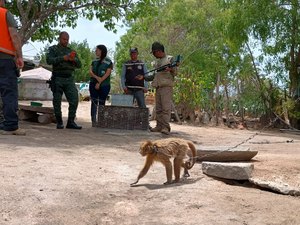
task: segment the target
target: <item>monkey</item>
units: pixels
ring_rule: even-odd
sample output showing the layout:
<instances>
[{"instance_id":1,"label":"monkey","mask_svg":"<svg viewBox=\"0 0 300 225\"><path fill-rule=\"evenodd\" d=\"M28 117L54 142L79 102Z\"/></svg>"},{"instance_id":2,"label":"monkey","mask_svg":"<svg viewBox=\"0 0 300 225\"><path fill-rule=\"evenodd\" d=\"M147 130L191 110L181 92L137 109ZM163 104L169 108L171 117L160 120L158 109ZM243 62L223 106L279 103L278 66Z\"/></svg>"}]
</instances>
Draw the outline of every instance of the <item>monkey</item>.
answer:
<instances>
[{"instance_id":1,"label":"monkey","mask_svg":"<svg viewBox=\"0 0 300 225\"><path fill-rule=\"evenodd\" d=\"M136 185L140 179L146 175L151 165L156 161L161 162L165 167L167 180L164 184L166 185L179 182L180 180L180 175L181 167L185 168L184 169L184 176L186 177L190 176L188 170L192 168L196 161L196 149L193 142L178 138L169 138L165 139L162 139L154 141L146 141L141 144L139 152L142 156L146 156L146 160L143 168L140 172L135 182L130 185ZM172 157L174 158L173 163L175 179L176 180L172 181L172 164L170 160ZM190 149L192 153L192 157L189 158L189 160L184 162L184 158L185 158Z\"/></svg>"}]
</instances>

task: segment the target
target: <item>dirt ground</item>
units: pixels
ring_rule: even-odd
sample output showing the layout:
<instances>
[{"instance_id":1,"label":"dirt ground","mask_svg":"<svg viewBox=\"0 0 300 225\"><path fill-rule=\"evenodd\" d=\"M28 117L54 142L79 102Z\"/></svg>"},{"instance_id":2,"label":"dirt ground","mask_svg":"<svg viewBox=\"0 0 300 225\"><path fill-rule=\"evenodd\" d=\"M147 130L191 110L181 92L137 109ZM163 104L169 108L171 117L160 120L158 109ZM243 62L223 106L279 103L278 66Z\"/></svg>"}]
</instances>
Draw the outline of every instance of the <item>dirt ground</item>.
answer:
<instances>
[{"instance_id":1,"label":"dirt ground","mask_svg":"<svg viewBox=\"0 0 300 225\"><path fill-rule=\"evenodd\" d=\"M28 131L26 136L10 136L0 135L0 203L0 225L100 225L105 224L174 225L181 224L194 225L198 224L260 225L264 224L275 225L300 224L300 197L284 195L253 187L247 184L235 182L229 184L202 174L201 163L197 163L190 171L191 176L178 184L162 185L166 180L164 168L159 164L154 164L146 176L140 180L139 185L131 187L144 163L144 158L137 153L141 141L165 138L162 134L136 130L132 131L103 129L91 127L89 116L90 102L81 102L78 111L77 123L84 126L82 130L56 129L55 124L46 125L23 121L20 126ZM254 171L253 176L271 181L282 182L300 189L300 135L269 131L262 132L236 129L180 125L173 123L171 137L180 137L194 141L199 148L207 146L234 146L253 136L253 138L242 145L258 151L258 155L254 157ZM64 116L66 117L66 106L64 102ZM52 104L46 101L43 105Z\"/></svg>"}]
</instances>

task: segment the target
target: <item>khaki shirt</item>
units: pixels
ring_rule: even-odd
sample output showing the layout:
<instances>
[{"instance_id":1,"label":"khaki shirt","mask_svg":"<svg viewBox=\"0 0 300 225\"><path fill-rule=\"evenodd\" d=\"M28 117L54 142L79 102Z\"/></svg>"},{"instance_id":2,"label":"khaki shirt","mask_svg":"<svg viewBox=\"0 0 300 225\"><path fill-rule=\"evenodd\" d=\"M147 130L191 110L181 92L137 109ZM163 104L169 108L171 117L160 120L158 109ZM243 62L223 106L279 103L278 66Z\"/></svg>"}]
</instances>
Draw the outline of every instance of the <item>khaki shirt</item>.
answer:
<instances>
[{"instance_id":1,"label":"khaki shirt","mask_svg":"<svg viewBox=\"0 0 300 225\"><path fill-rule=\"evenodd\" d=\"M174 74L169 73L171 72L167 72L161 71L163 72L157 72L152 83L152 86L156 88L161 87L173 87L174 85ZM167 55L165 57L157 59L155 62L154 67L157 68L158 68L167 64L171 63L173 60L173 56Z\"/></svg>"}]
</instances>

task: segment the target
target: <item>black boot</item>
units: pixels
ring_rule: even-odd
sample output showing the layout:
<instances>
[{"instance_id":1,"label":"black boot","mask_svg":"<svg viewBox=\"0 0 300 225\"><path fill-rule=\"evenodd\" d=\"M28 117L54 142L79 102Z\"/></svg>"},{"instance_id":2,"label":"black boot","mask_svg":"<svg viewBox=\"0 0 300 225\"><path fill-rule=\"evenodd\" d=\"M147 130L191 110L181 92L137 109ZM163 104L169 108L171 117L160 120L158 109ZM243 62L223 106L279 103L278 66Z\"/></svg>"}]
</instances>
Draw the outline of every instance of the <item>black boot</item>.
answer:
<instances>
[{"instance_id":1,"label":"black boot","mask_svg":"<svg viewBox=\"0 0 300 225\"><path fill-rule=\"evenodd\" d=\"M66 128L71 129L82 129L82 126L77 125L74 120L73 118L69 118L67 123Z\"/></svg>"},{"instance_id":2,"label":"black boot","mask_svg":"<svg viewBox=\"0 0 300 225\"><path fill-rule=\"evenodd\" d=\"M56 117L56 121L57 123L56 128L59 129L63 129L64 127L62 117Z\"/></svg>"}]
</instances>

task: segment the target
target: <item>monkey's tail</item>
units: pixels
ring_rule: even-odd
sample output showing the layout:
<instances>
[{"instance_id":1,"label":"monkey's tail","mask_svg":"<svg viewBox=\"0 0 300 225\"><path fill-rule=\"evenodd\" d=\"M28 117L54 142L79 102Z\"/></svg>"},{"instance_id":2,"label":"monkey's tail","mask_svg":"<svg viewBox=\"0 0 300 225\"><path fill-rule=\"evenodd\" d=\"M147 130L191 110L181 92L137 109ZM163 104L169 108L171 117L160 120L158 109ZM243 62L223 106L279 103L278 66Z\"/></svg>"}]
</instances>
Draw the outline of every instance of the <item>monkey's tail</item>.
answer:
<instances>
[{"instance_id":1,"label":"monkey's tail","mask_svg":"<svg viewBox=\"0 0 300 225\"><path fill-rule=\"evenodd\" d=\"M190 149L192 152L192 156L189 160L185 162L185 168L189 170L190 169L193 167L196 161L197 153L196 149L193 143L192 142L188 142L188 145Z\"/></svg>"}]
</instances>

